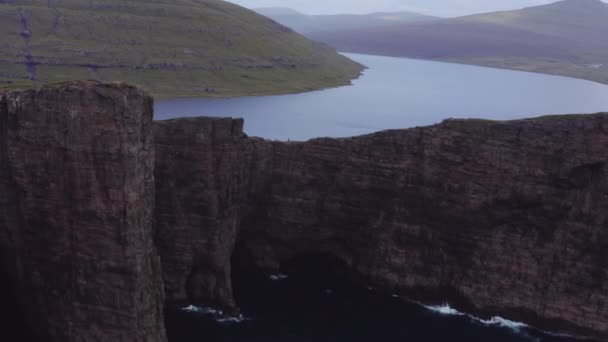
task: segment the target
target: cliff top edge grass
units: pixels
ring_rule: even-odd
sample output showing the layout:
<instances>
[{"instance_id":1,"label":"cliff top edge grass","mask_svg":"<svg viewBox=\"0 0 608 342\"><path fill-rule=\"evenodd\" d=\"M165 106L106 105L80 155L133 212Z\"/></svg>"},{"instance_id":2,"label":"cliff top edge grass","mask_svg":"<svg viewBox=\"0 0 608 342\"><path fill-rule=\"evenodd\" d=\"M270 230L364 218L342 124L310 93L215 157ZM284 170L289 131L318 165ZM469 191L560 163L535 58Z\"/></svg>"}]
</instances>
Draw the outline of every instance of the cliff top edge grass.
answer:
<instances>
[{"instance_id":1,"label":"cliff top edge grass","mask_svg":"<svg viewBox=\"0 0 608 342\"><path fill-rule=\"evenodd\" d=\"M144 89L137 85L119 81L111 82L107 82L96 80L72 80L70 81L63 81L37 84L26 86L17 86L9 87L7 86L0 88L0 93L34 91L42 91L48 89L58 89L87 87L94 88L98 87L101 88L127 89L131 89L139 91L143 93L147 96L152 96Z\"/></svg>"},{"instance_id":2,"label":"cliff top edge grass","mask_svg":"<svg viewBox=\"0 0 608 342\"><path fill-rule=\"evenodd\" d=\"M458 123L463 122L490 123L489 124L505 123L522 122L539 121L559 119L566 120L577 120L584 116L589 117L589 116L598 117L604 117L608 118L608 112L598 112L596 113L590 113L568 114L550 114L519 119L511 119L503 120L493 119L471 118L448 118L443 120L441 124L448 124L452 122Z\"/></svg>"},{"instance_id":3,"label":"cliff top edge grass","mask_svg":"<svg viewBox=\"0 0 608 342\"><path fill-rule=\"evenodd\" d=\"M314 42L271 20L239 6L218 0L186 1L123 1L113 0L84 2L73 0L47 2L38 0L16 0L0 2L0 87L7 89L22 89L40 84L74 80L93 79L103 81L123 81L141 86L158 98L193 97L225 97L295 93L350 84L351 80L361 75L363 66L341 55L325 44Z\"/></svg>"}]
</instances>

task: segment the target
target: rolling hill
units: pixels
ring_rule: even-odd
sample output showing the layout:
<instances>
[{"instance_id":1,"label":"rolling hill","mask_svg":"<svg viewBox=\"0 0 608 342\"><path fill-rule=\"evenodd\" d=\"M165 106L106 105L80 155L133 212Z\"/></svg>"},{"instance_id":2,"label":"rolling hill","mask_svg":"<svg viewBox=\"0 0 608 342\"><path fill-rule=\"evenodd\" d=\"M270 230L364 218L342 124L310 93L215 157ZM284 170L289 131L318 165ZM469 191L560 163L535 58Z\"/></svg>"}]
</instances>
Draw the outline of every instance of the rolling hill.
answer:
<instances>
[{"instance_id":1,"label":"rolling hill","mask_svg":"<svg viewBox=\"0 0 608 342\"><path fill-rule=\"evenodd\" d=\"M220 0L131 0L127 1L113 0L0 0L0 86L14 88L42 83L82 79L93 79L105 81L125 81L143 86L159 97L213 96L219 97L296 92L347 84L361 73L362 66L338 54L325 44L314 42L273 21L245 8Z\"/></svg>"},{"instance_id":2,"label":"rolling hill","mask_svg":"<svg viewBox=\"0 0 608 342\"><path fill-rule=\"evenodd\" d=\"M512 11L498 12L409 24L392 25L381 27L329 31L312 34L313 38L326 42L344 51L405 57L463 63L568 76L608 83L608 8L608 4L598 0L565 0L551 4Z\"/></svg>"},{"instance_id":3,"label":"rolling hill","mask_svg":"<svg viewBox=\"0 0 608 342\"><path fill-rule=\"evenodd\" d=\"M344 30L406 23L421 22L439 19L436 17L410 12L377 13L362 15L349 14L329 15L310 15L304 14L289 8L257 8L255 11L293 29L298 32L306 35L313 32L333 30Z\"/></svg>"}]
</instances>

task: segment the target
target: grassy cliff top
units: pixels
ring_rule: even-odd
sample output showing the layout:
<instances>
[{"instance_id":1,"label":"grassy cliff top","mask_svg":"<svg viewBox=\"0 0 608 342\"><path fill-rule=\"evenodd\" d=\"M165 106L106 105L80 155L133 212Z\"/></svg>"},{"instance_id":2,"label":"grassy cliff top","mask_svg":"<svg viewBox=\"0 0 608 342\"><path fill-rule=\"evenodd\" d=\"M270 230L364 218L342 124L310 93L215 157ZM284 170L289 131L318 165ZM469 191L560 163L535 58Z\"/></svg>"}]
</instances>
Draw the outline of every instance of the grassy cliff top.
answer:
<instances>
[{"instance_id":1,"label":"grassy cliff top","mask_svg":"<svg viewBox=\"0 0 608 342\"><path fill-rule=\"evenodd\" d=\"M124 81L140 85L160 97L215 96L220 97L297 92L347 84L361 72L362 66L340 55L326 45L314 42L273 21L254 12L221 0L157 0L153 1L83 0L10 0L0 2L0 86L11 88L35 85L41 83L83 79L92 79L106 81Z\"/></svg>"}]
</instances>

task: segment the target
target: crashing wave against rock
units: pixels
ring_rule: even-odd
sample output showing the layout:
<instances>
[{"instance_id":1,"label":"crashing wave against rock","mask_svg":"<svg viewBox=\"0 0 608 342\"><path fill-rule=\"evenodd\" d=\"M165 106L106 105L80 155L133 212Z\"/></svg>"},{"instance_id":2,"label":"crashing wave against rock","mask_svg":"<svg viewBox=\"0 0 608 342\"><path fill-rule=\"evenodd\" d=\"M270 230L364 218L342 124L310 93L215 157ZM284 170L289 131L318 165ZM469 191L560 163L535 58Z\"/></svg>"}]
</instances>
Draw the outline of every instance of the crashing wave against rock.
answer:
<instances>
[{"instance_id":1,"label":"crashing wave against rock","mask_svg":"<svg viewBox=\"0 0 608 342\"><path fill-rule=\"evenodd\" d=\"M199 307L190 305L182 309L183 311L205 315L211 316L219 323L240 323L249 320L245 316L241 314L237 315L229 315L225 314L223 310L216 309L207 307Z\"/></svg>"}]
</instances>

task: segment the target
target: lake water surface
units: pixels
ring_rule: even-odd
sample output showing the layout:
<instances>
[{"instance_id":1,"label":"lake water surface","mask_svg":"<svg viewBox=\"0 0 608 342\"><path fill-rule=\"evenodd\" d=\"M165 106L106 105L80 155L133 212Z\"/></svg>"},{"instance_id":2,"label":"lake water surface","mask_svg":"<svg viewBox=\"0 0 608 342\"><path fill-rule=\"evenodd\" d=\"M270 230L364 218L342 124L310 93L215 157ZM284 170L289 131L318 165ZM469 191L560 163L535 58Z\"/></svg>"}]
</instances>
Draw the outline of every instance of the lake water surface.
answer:
<instances>
[{"instance_id":1,"label":"lake water surface","mask_svg":"<svg viewBox=\"0 0 608 342\"><path fill-rule=\"evenodd\" d=\"M159 120L178 117L193 116L241 117L245 119L245 132L249 135L281 140L304 140L317 137L342 137L364 134L386 129L403 128L433 124L448 118L516 119L551 114L588 113L608 111L608 86L588 81L563 77L464 65L358 54L345 54L349 57L367 66L364 75L348 86L299 94L249 97L230 99L211 99L205 98L156 101L155 118Z\"/></svg>"}]
</instances>

